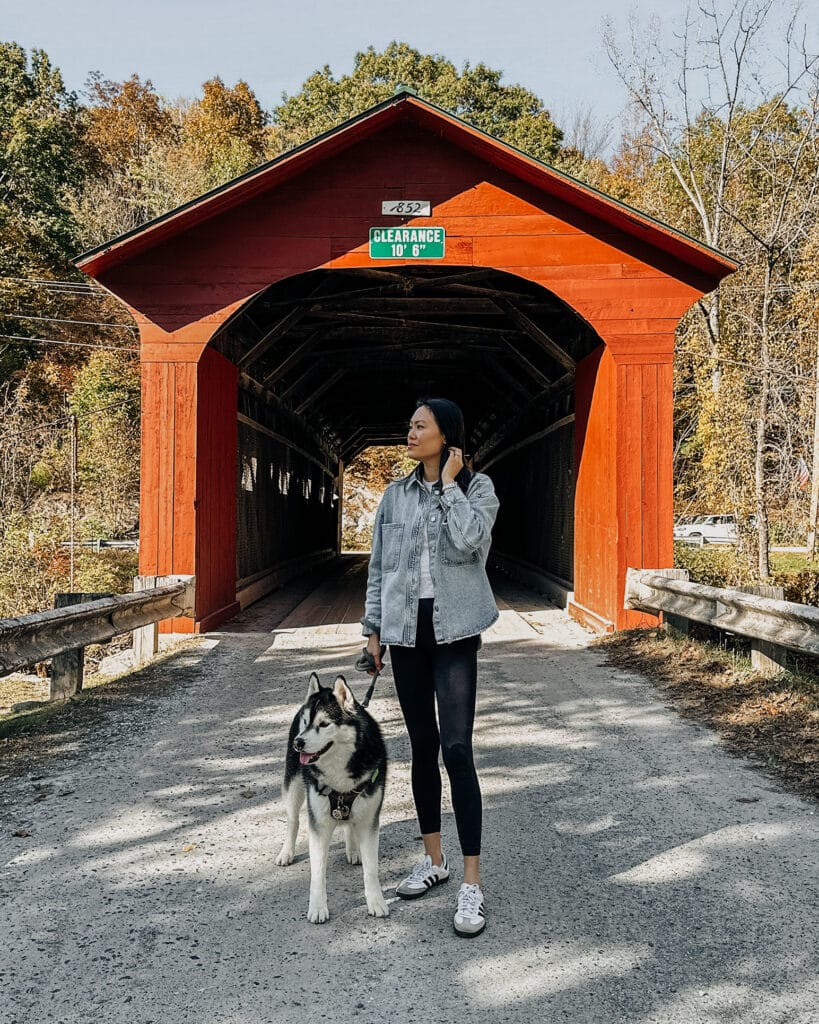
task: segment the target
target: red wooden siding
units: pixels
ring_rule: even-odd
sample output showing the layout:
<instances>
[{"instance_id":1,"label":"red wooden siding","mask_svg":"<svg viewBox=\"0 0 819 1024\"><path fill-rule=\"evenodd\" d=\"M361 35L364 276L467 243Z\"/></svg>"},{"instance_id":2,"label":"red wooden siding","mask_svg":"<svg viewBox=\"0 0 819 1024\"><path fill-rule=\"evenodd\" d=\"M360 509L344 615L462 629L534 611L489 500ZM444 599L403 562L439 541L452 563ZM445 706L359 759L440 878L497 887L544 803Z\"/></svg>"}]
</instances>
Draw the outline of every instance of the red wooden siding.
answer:
<instances>
[{"instance_id":1,"label":"red wooden siding","mask_svg":"<svg viewBox=\"0 0 819 1024\"><path fill-rule=\"evenodd\" d=\"M673 335L654 342L666 354L656 353L643 363L616 353L608 346L592 354L578 366L576 393L575 615L599 628L624 628L656 622L652 617L622 610L625 575L628 566L659 568L673 565L673 482L672 475L673 407L672 377Z\"/></svg>"},{"instance_id":2,"label":"red wooden siding","mask_svg":"<svg viewBox=\"0 0 819 1024\"><path fill-rule=\"evenodd\" d=\"M575 615L594 629L614 627L616 615L615 592L616 587L618 534L616 452L615 432L612 428L616 406L616 370L611 353L602 346L577 366L575 401L576 446L575 451L575 550L574 555Z\"/></svg>"},{"instance_id":3,"label":"red wooden siding","mask_svg":"<svg viewBox=\"0 0 819 1024\"><path fill-rule=\"evenodd\" d=\"M194 359L218 325L254 293L274 282L318 267L384 266L368 258L368 228L381 222L380 201L393 195L421 195L433 202L433 221L447 229L447 252L442 264L487 266L517 274L548 287L586 318L604 338L635 338L632 321L641 321L644 333L665 333L710 283L705 276L655 248L482 161L425 130L409 125L351 147L335 160L310 169L298 179L251 200L246 205L213 218L101 275L104 283L142 313L147 328L144 341L153 356Z\"/></svg>"},{"instance_id":4,"label":"red wooden siding","mask_svg":"<svg viewBox=\"0 0 819 1024\"><path fill-rule=\"evenodd\" d=\"M226 607L233 613L235 601L235 489L237 369L215 351L206 350L200 363L142 363L142 451L140 533L140 573L148 575L197 574L197 618L207 617ZM161 624L164 632L190 632L191 620L180 617Z\"/></svg>"},{"instance_id":5,"label":"red wooden siding","mask_svg":"<svg viewBox=\"0 0 819 1024\"><path fill-rule=\"evenodd\" d=\"M193 517L195 492L196 452L193 423L196 413L196 364L144 363L142 370L142 445L140 535L140 573L146 575L191 574L195 572L195 538ZM162 624L166 632L190 630L190 620L174 619Z\"/></svg>"},{"instance_id":6,"label":"red wooden siding","mask_svg":"<svg viewBox=\"0 0 819 1024\"><path fill-rule=\"evenodd\" d=\"M605 345L578 367L576 398L575 597L577 613L598 626L646 621L621 610L625 567L672 563L672 360L674 331L681 315L731 267L715 255L578 186L561 180L446 117L406 100L413 121L385 114L375 135L360 121L343 136L319 142L309 161L302 155L168 220L86 261L104 285L130 305L141 327L143 370L143 450L140 565L142 573L197 572L197 618L204 629L228 617L235 603L236 370L206 345L218 327L257 292L282 279L319 268L385 267L368 256L368 228L383 223L380 201L390 198L424 198L433 202L434 217L409 223L442 225L447 231L446 258L434 265L475 265L509 272L540 284L565 301L596 330Z\"/></svg>"},{"instance_id":7,"label":"red wooden siding","mask_svg":"<svg viewBox=\"0 0 819 1024\"><path fill-rule=\"evenodd\" d=\"M236 479L238 371L235 366L213 349L206 349L198 366L198 407L200 411L197 432L198 465L196 510L197 538L197 609L200 629L204 631L239 611L236 601Z\"/></svg>"}]
</instances>

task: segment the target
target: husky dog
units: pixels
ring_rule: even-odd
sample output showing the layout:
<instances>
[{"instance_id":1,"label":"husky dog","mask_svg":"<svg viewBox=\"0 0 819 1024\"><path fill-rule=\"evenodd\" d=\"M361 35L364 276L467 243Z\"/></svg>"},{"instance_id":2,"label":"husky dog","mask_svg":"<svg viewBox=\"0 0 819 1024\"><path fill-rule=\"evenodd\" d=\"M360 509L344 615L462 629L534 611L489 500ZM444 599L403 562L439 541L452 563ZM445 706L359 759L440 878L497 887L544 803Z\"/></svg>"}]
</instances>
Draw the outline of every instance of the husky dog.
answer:
<instances>
[{"instance_id":1,"label":"husky dog","mask_svg":"<svg viewBox=\"0 0 819 1024\"><path fill-rule=\"evenodd\" d=\"M275 863L284 867L293 861L302 803L307 795L309 827L309 846L311 873L308 920L316 924L327 920L326 869L329 844L336 824L346 824L346 854L349 864L363 863L365 897L369 915L384 918L390 914L381 889L378 870L379 816L383 799L387 764L386 750L378 724L358 702L342 676L338 676L332 689L321 685L314 671L310 676L306 700L293 719L289 734L283 790L287 813L288 833Z\"/></svg>"}]
</instances>

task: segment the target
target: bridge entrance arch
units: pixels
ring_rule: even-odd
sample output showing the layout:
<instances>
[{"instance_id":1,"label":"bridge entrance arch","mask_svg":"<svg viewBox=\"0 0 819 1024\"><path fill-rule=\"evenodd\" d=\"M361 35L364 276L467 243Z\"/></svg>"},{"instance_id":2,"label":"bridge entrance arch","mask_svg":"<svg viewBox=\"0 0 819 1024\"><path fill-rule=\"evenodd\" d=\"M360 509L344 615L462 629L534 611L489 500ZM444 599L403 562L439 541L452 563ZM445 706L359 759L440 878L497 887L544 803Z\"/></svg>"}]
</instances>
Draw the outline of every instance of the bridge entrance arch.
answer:
<instances>
[{"instance_id":1,"label":"bridge entrance arch","mask_svg":"<svg viewBox=\"0 0 819 1024\"><path fill-rule=\"evenodd\" d=\"M212 338L209 345L238 368L237 594L242 605L265 592L289 562L297 567L338 553L340 477L352 458L369 445L400 444L406 437L406 422L420 394L450 395L464 410L468 427L467 448L475 466L492 472L503 506L495 530L495 558L509 572L529 572L563 602L572 589L574 546L573 483L576 368L603 343L595 331L555 295L525 279L491 269L452 265L318 270L273 284L249 301Z\"/></svg>"},{"instance_id":2,"label":"bridge entrance arch","mask_svg":"<svg viewBox=\"0 0 819 1024\"><path fill-rule=\"evenodd\" d=\"M602 631L639 623L644 617L622 610L625 567L662 567L672 564L672 371L675 327L689 306L735 267L722 255L527 156L404 91L348 123L78 259L78 265L126 303L140 326L143 381L140 571L146 574L196 573L196 628L211 629L294 571L339 551L339 483L345 462L367 444L400 441L411 404L421 391L449 394L466 412L475 468L492 474L502 503L492 550L505 569L558 595L585 622ZM429 204L430 218L414 207L388 205L413 200Z\"/></svg>"}]
</instances>

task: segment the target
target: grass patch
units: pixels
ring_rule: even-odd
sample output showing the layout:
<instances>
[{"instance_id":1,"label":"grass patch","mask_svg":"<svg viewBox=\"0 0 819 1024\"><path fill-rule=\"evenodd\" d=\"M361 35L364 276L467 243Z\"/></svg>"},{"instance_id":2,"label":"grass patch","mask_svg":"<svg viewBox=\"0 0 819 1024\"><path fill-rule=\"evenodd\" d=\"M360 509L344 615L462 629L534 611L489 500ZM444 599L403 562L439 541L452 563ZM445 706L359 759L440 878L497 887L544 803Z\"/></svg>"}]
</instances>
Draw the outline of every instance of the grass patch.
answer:
<instances>
[{"instance_id":1,"label":"grass patch","mask_svg":"<svg viewBox=\"0 0 819 1024\"><path fill-rule=\"evenodd\" d=\"M807 554L798 552L772 552L770 555L770 562L772 570L776 572L787 573L797 573L806 569L816 567L807 561Z\"/></svg>"},{"instance_id":2,"label":"grass patch","mask_svg":"<svg viewBox=\"0 0 819 1024\"><path fill-rule=\"evenodd\" d=\"M628 630L594 641L604 651L610 663L645 674L680 714L716 728L728 750L751 756L789 788L803 796L819 802L819 677L807 670L792 671L775 678L764 677L753 671L748 657L709 643L670 637L661 630Z\"/></svg>"}]
</instances>

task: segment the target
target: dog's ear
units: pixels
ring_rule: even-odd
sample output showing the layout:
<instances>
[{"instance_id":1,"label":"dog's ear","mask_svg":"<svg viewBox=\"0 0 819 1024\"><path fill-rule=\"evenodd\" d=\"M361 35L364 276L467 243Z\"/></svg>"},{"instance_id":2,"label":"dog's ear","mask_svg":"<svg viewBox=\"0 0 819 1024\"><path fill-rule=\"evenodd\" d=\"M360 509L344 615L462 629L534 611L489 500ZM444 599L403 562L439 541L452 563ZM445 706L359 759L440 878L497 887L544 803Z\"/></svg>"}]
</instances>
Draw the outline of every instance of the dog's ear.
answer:
<instances>
[{"instance_id":1,"label":"dog's ear","mask_svg":"<svg viewBox=\"0 0 819 1024\"><path fill-rule=\"evenodd\" d=\"M356 701L354 695L351 690L347 685L344 676L338 674L333 688L333 692L339 704L344 711L352 714L355 709Z\"/></svg>"},{"instance_id":2,"label":"dog's ear","mask_svg":"<svg viewBox=\"0 0 819 1024\"><path fill-rule=\"evenodd\" d=\"M314 694L320 690L321 686L318 675L314 672L311 672L309 679L307 695L308 699Z\"/></svg>"}]
</instances>

